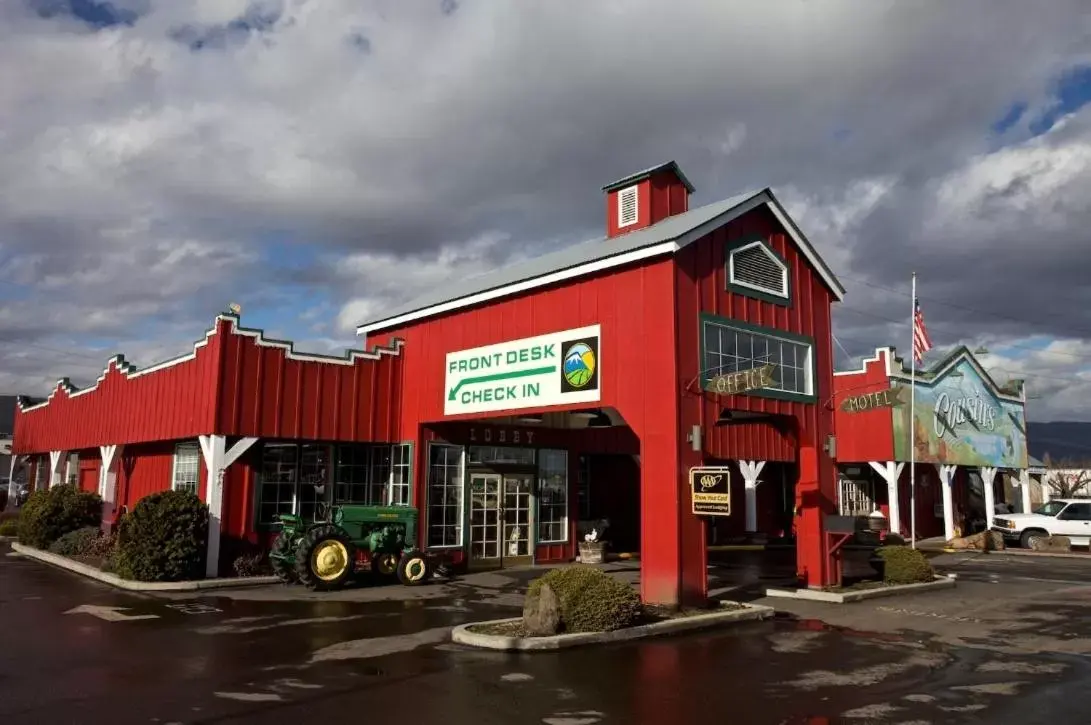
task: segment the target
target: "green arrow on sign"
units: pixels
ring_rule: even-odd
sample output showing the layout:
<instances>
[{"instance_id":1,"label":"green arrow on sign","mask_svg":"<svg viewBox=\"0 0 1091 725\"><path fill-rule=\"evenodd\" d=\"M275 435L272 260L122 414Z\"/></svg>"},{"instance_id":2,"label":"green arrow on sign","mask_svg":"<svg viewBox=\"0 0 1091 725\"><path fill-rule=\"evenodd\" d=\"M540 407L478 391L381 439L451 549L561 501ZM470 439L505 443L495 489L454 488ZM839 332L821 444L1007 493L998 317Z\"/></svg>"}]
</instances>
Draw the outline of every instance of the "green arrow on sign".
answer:
<instances>
[{"instance_id":1,"label":"green arrow on sign","mask_svg":"<svg viewBox=\"0 0 1091 725\"><path fill-rule=\"evenodd\" d=\"M543 367L465 378L459 381L450 391L448 396L448 400L452 401L456 400L457 393L462 387L473 384L535 376L557 372L556 366Z\"/></svg>"}]
</instances>

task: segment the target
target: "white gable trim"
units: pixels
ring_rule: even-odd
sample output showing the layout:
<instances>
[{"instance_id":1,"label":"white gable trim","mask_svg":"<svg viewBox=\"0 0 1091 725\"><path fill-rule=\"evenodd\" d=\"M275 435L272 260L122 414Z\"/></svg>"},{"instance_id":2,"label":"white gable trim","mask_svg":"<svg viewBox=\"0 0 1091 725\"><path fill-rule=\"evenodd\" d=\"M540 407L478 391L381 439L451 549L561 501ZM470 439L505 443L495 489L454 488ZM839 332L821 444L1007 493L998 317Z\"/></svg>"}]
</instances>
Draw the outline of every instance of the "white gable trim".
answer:
<instances>
[{"instance_id":1,"label":"white gable trim","mask_svg":"<svg viewBox=\"0 0 1091 725\"><path fill-rule=\"evenodd\" d=\"M359 326L356 334L366 336L374 332L527 291L559 282L593 274L608 269L665 254L672 254L735 219L766 205L839 301L843 299L845 289L829 273L814 250L767 189L670 241L658 243L632 251L546 274L423 308L387 319Z\"/></svg>"},{"instance_id":2,"label":"white gable trim","mask_svg":"<svg viewBox=\"0 0 1091 725\"><path fill-rule=\"evenodd\" d=\"M300 361L352 366L360 359L369 360L379 360L383 355L392 356L399 355L404 341L397 339L393 341L391 346L375 346L371 353L364 350L349 350L346 356L339 357L308 353L296 353L292 342L265 338L263 331L240 327L238 318L232 315L220 315L215 318L213 327L205 333L204 338L195 343L191 352L139 370L119 354L110 358L103 372L92 385L82 389L77 388L66 378L59 380L45 401L34 405L26 406L21 401L17 404L21 412L30 412L47 406L59 392L63 391L71 399L94 391L105 380L111 369L115 369L127 379L133 378L172 367L195 359L199 349L207 345L210 339L217 334L218 323L222 321L229 323L229 334L253 339L258 346L284 350L285 358Z\"/></svg>"},{"instance_id":3,"label":"white gable trim","mask_svg":"<svg viewBox=\"0 0 1091 725\"><path fill-rule=\"evenodd\" d=\"M891 359L893 352L892 348L887 347L875 348L875 356L863 359L860 369L844 371L834 371L834 376L858 375L867 372L869 363L883 362L886 374L889 378L893 373L891 365Z\"/></svg>"}]
</instances>

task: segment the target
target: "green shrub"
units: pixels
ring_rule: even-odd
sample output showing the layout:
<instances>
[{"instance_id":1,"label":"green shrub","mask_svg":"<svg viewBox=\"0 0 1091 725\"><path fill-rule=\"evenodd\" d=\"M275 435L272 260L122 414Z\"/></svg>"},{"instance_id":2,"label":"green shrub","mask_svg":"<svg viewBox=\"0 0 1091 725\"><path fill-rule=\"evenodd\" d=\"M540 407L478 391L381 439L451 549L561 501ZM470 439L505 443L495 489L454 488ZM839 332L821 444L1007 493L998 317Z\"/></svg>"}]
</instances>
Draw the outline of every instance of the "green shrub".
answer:
<instances>
[{"instance_id":1,"label":"green shrub","mask_svg":"<svg viewBox=\"0 0 1091 725\"><path fill-rule=\"evenodd\" d=\"M193 493L180 491L164 491L144 497L121 519L115 564L117 573L125 578L141 581L176 581L203 577L209 519L207 506Z\"/></svg>"},{"instance_id":2,"label":"green shrub","mask_svg":"<svg viewBox=\"0 0 1091 725\"><path fill-rule=\"evenodd\" d=\"M64 534L50 545L49 552L63 556L83 556L89 553L97 539L101 538L101 530L96 527L86 527Z\"/></svg>"},{"instance_id":3,"label":"green shrub","mask_svg":"<svg viewBox=\"0 0 1091 725\"><path fill-rule=\"evenodd\" d=\"M892 584L907 584L934 581L934 571L927 557L919 550L906 546L884 546L879 548L878 553L884 559L883 573L885 582Z\"/></svg>"},{"instance_id":4,"label":"green shrub","mask_svg":"<svg viewBox=\"0 0 1091 725\"><path fill-rule=\"evenodd\" d=\"M16 536L18 533L19 524L17 518L10 518L0 521L0 536Z\"/></svg>"},{"instance_id":5,"label":"green shrub","mask_svg":"<svg viewBox=\"0 0 1091 725\"><path fill-rule=\"evenodd\" d=\"M548 583L559 599L561 614L561 630L569 633L610 631L632 626L638 622L644 612L638 593L630 586L613 578L598 568L588 566L576 565L554 569L531 583L527 596L536 596L542 585Z\"/></svg>"},{"instance_id":6,"label":"green shrub","mask_svg":"<svg viewBox=\"0 0 1091 725\"><path fill-rule=\"evenodd\" d=\"M23 508L19 520L18 536L20 543L44 550L65 534L86 527L97 527L101 524L102 500L97 494L82 491L70 484L60 484L31 494Z\"/></svg>"}]
</instances>

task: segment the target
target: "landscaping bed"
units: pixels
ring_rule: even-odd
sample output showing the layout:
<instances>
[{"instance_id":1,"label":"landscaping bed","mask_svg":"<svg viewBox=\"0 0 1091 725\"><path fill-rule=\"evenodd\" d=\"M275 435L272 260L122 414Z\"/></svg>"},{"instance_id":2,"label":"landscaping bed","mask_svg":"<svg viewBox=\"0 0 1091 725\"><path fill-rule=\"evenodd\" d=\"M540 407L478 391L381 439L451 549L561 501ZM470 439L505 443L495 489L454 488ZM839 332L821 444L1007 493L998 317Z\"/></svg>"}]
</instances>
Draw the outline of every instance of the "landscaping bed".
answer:
<instances>
[{"instance_id":1,"label":"landscaping bed","mask_svg":"<svg viewBox=\"0 0 1091 725\"><path fill-rule=\"evenodd\" d=\"M633 626L639 626L677 620L721 612L740 611L747 609L745 605L735 602L723 602L719 604L712 603L707 607L702 608L688 607L679 609L656 605L644 605L642 615ZM531 637L522 618L499 620L468 625L468 630L475 633L507 637Z\"/></svg>"}]
</instances>

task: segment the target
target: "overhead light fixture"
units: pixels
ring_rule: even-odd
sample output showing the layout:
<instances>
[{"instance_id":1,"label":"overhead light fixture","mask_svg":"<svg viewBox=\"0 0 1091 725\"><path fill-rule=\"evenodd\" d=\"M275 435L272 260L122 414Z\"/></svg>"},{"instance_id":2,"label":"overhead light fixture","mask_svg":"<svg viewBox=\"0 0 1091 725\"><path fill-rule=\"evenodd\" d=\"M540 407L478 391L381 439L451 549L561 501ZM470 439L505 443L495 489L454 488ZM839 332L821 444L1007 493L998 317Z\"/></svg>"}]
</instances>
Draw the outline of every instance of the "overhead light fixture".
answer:
<instances>
[{"instance_id":1,"label":"overhead light fixture","mask_svg":"<svg viewBox=\"0 0 1091 725\"><path fill-rule=\"evenodd\" d=\"M542 415L532 414L529 414L517 417L516 420L521 423L532 424L538 424L542 423L543 419Z\"/></svg>"},{"instance_id":2,"label":"overhead light fixture","mask_svg":"<svg viewBox=\"0 0 1091 725\"><path fill-rule=\"evenodd\" d=\"M609 416L600 410L590 419L587 425L590 427L600 428L612 426L612 422Z\"/></svg>"},{"instance_id":3,"label":"overhead light fixture","mask_svg":"<svg viewBox=\"0 0 1091 725\"><path fill-rule=\"evenodd\" d=\"M575 418L579 418L585 420L590 420L594 418L598 415L598 411L574 411L570 413L571 417Z\"/></svg>"}]
</instances>

